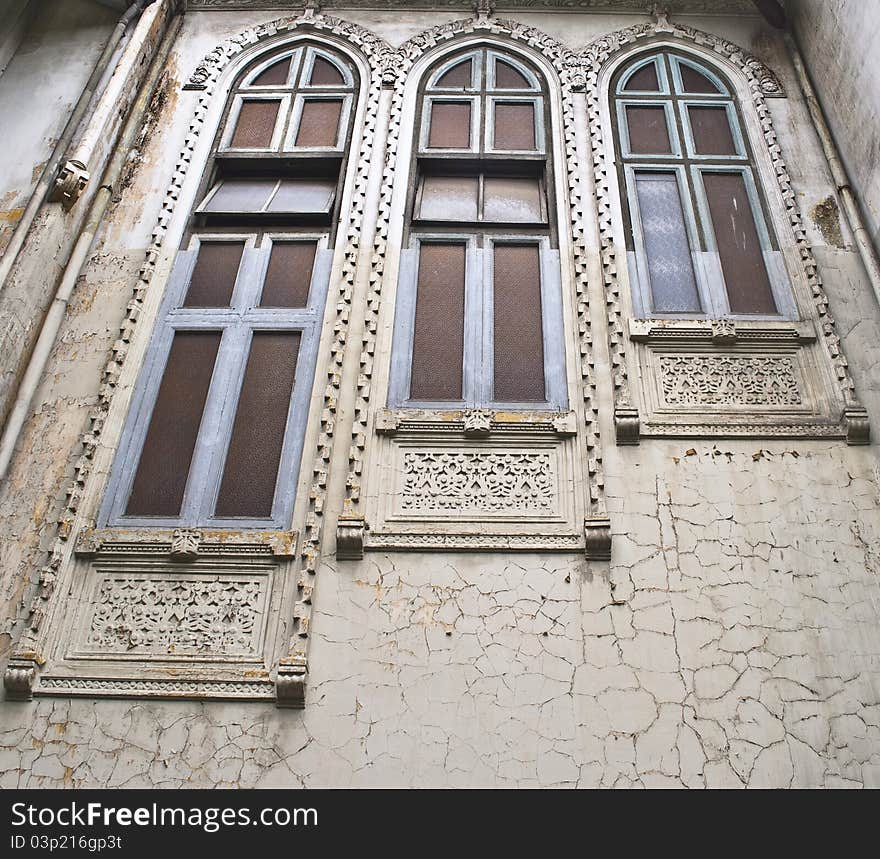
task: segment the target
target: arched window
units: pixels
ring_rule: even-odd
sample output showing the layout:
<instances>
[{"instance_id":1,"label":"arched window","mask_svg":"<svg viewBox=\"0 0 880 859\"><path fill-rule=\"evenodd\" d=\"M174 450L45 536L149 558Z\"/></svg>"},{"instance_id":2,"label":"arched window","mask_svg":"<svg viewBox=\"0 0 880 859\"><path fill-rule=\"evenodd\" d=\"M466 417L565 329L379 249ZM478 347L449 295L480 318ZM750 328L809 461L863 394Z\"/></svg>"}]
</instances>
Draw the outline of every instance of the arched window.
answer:
<instances>
[{"instance_id":1,"label":"arched window","mask_svg":"<svg viewBox=\"0 0 880 859\"><path fill-rule=\"evenodd\" d=\"M421 408L500 405L525 408L563 408L566 403L561 297L546 94L542 77L526 62L494 48L482 47L442 59L425 73L419 92L415 134L415 166L409 191L396 315L389 405Z\"/></svg>"},{"instance_id":2,"label":"arched window","mask_svg":"<svg viewBox=\"0 0 880 859\"><path fill-rule=\"evenodd\" d=\"M104 524L144 526L289 527L303 435L329 275L357 82L355 67L339 53L316 45L300 43L260 57L243 70L234 82L182 246L177 257L117 458L102 515Z\"/></svg>"},{"instance_id":3,"label":"arched window","mask_svg":"<svg viewBox=\"0 0 880 859\"><path fill-rule=\"evenodd\" d=\"M625 230L636 314L642 316L795 317L794 304L755 174L754 164L733 91L722 75L689 57L666 50L636 57L617 72L612 82L612 113L624 211Z\"/></svg>"}]
</instances>

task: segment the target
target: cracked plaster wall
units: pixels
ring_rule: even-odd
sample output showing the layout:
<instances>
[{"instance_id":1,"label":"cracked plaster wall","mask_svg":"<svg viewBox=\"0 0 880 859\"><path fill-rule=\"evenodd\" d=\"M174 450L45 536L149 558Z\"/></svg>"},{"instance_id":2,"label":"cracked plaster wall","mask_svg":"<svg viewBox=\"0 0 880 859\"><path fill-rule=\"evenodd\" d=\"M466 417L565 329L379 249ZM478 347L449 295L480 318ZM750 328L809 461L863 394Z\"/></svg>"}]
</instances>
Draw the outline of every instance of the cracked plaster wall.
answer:
<instances>
[{"instance_id":1,"label":"cracked plaster wall","mask_svg":"<svg viewBox=\"0 0 880 859\"><path fill-rule=\"evenodd\" d=\"M611 393L603 337L595 338L609 511L615 536L611 565L566 554L370 553L363 562L336 562L328 550L319 570L311 629L310 678L305 711L281 710L265 704L43 699L25 703L0 702L0 786L20 786L595 786L880 786L880 473L876 446L848 449L842 442L645 441L635 449L609 444ZM178 151L189 117L166 101L140 166L104 228L101 244L80 283L2 496L2 596L8 633L21 610L21 595L45 556L103 366L121 320L173 164L160 156ZM807 222L860 396L880 427L880 316L851 248L826 247L819 226ZM785 76L791 99L772 105L794 184L803 203L828 197L828 179L780 51L747 32L753 22L695 21L758 51ZM179 83L209 46L254 21L253 15L202 13L187 20L171 72ZM596 30L627 26L631 17L565 17L565 37L575 44ZM405 16L392 27L361 13L362 22L396 42L410 34ZM530 23L552 30L563 26L544 16Z\"/></svg>"}]
</instances>

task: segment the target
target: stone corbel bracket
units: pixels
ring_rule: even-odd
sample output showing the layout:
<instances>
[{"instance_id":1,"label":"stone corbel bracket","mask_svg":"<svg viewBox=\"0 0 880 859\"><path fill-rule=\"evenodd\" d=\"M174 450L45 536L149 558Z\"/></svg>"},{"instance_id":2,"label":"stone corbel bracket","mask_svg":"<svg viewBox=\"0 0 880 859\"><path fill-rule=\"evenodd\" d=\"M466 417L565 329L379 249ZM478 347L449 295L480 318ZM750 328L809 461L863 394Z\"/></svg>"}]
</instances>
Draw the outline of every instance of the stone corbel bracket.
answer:
<instances>
[{"instance_id":1,"label":"stone corbel bracket","mask_svg":"<svg viewBox=\"0 0 880 859\"><path fill-rule=\"evenodd\" d=\"M585 547L585 555L588 560L607 561L611 559L612 540L610 519L606 516L587 517L584 521Z\"/></svg>"},{"instance_id":2,"label":"stone corbel bracket","mask_svg":"<svg viewBox=\"0 0 880 859\"><path fill-rule=\"evenodd\" d=\"M366 524L363 516L358 514L341 514L338 520L337 527L337 546L336 555L338 560L361 560L364 555L364 536L366 528Z\"/></svg>"},{"instance_id":3,"label":"stone corbel bracket","mask_svg":"<svg viewBox=\"0 0 880 859\"><path fill-rule=\"evenodd\" d=\"M75 160L67 160L61 168L56 178L50 197L50 202L60 202L65 210L69 211L75 204L84 190L90 178L90 174L85 165Z\"/></svg>"},{"instance_id":4,"label":"stone corbel bracket","mask_svg":"<svg viewBox=\"0 0 880 859\"><path fill-rule=\"evenodd\" d=\"M867 410L862 405L850 405L845 408L843 414L843 422L846 433L846 442L850 445L866 445L870 443L870 428Z\"/></svg>"},{"instance_id":5,"label":"stone corbel bracket","mask_svg":"<svg viewBox=\"0 0 880 859\"><path fill-rule=\"evenodd\" d=\"M275 688L276 692L276 705L280 708L303 708L305 704L305 693L308 676L307 663L304 657L295 656L279 661L276 670Z\"/></svg>"},{"instance_id":6,"label":"stone corbel bracket","mask_svg":"<svg viewBox=\"0 0 880 859\"><path fill-rule=\"evenodd\" d=\"M5 700L20 701L32 700L34 685L41 661L35 653L16 653L9 659L4 675Z\"/></svg>"}]
</instances>

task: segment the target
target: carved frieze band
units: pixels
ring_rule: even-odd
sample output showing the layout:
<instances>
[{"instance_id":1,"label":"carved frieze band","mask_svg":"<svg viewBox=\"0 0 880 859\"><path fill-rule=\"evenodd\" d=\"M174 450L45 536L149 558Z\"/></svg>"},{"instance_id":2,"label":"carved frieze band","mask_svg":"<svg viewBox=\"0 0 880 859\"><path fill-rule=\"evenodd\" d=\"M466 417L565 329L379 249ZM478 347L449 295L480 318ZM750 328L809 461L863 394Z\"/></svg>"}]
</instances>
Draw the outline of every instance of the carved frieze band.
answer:
<instances>
[{"instance_id":1,"label":"carved frieze band","mask_svg":"<svg viewBox=\"0 0 880 859\"><path fill-rule=\"evenodd\" d=\"M746 406L799 406L803 400L792 359L788 357L734 357L719 355L664 355L659 358L660 386L664 403L669 406L710 406L719 405L727 407Z\"/></svg>"}]
</instances>

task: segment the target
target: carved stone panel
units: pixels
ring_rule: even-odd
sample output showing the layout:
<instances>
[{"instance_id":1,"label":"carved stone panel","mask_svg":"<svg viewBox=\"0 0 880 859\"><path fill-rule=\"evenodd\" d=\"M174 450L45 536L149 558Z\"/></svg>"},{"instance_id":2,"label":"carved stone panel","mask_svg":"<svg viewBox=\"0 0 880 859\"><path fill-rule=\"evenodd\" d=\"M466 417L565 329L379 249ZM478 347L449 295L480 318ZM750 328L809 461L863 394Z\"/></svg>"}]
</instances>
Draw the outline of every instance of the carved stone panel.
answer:
<instances>
[{"instance_id":1,"label":"carved stone panel","mask_svg":"<svg viewBox=\"0 0 880 859\"><path fill-rule=\"evenodd\" d=\"M571 463L573 440L548 433L543 436L505 433L478 440L461 431L444 434L403 432L393 437L376 437L382 449L375 475L382 488L370 511L365 539L365 548L534 549L578 550L584 547L583 525L577 526L578 515Z\"/></svg>"},{"instance_id":2,"label":"carved stone panel","mask_svg":"<svg viewBox=\"0 0 880 859\"><path fill-rule=\"evenodd\" d=\"M97 573L92 602L80 633L79 652L132 657L159 655L175 658L221 656L259 657L265 622L268 577L248 575L175 575L171 577L103 570Z\"/></svg>"}]
</instances>

